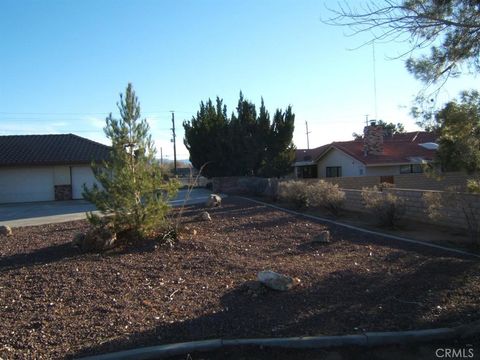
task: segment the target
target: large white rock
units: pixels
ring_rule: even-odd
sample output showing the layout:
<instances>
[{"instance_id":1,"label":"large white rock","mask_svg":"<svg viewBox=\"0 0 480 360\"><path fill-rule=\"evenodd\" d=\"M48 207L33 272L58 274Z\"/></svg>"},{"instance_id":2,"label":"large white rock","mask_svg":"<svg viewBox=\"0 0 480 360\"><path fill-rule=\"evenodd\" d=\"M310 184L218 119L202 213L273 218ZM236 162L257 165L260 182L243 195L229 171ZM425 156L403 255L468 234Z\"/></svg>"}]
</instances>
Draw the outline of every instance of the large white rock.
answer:
<instances>
[{"instance_id":1,"label":"large white rock","mask_svg":"<svg viewBox=\"0 0 480 360\"><path fill-rule=\"evenodd\" d=\"M0 227L0 236L11 236L13 234L11 228L7 225L3 225L1 226Z\"/></svg>"},{"instance_id":2,"label":"large white rock","mask_svg":"<svg viewBox=\"0 0 480 360\"><path fill-rule=\"evenodd\" d=\"M221 206L222 199L219 195L215 194L211 194L209 199L207 200L206 205L208 207L216 207Z\"/></svg>"},{"instance_id":3,"label":"large white rock","mask_svg":"<svg viewBox=\"0 0 480 360\"><path fill-rule=\"evenodd\" d=\"M258 281L268 287L274 290L283 291L287 291L296 285L301 281L297 278L293 278L273 271L268 270L266 271L260 271L257 276Z\"/></svg>"}]
</instances>

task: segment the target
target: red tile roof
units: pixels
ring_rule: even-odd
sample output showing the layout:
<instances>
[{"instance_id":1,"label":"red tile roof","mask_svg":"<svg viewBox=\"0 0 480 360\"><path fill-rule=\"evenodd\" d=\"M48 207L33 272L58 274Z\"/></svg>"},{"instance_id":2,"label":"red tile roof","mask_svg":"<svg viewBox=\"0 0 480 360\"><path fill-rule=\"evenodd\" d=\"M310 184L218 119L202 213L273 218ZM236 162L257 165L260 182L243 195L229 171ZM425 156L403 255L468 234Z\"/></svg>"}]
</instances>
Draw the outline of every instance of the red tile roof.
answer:
<instances>
[{"instance_id":1,"label":"red tile roof","mask_svg":"<svg viewBox=\"0 0 480 360\"><path fill-rule=\"evenodd\" d=\"M50 165L83 164L89 164L93 161L100 161L109 159L110 147L73 134L60 134L58 135L16 135L0 136L0 166L17 166Z\"/></svg>"},{"instance_id":2,"label":"red tile roof","mask_svg":"<svg viewBox=\"0 0 480 360\"><path fill-rule=\"evenodd\" d=\"M342 142L336 142L313 149L307 150L300 149L296 151L296 161L304 161L301 154L307 154L312 156L312 160L316 161L328 152L332 147L342 151L348 155L367 165L409 163L414 162L410 158L421 158L425 160L433 160L435 154L435 150L428 150L418 144L435 142L435 134L426 132L410 132L402 134L396 134L391 137L385 137L383 144L383 155L364 155L364 144L362 139Z\"/></svg>"}]
</instances>

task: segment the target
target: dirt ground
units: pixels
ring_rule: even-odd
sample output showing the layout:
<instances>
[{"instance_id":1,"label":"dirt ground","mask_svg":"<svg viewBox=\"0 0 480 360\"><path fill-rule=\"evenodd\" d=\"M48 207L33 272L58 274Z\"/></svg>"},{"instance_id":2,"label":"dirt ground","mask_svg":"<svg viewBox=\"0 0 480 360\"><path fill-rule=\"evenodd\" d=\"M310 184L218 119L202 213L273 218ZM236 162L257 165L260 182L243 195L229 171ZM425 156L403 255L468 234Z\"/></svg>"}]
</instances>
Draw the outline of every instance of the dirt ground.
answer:
<instances>
[{"instance_id":1,"label":"dirt ground","mask_svg":"<svg viewBox=\"0 0 480 360\"><path fill-rule=\"evenodd\" d=\"M368 331L389 331L454 326L480 319L480 261L446 252L392 241L312 221L237 198L226 198L222 207L211 210L212 222L195 221L194 216L204 209L190 206L185 213L185 222L189 228L175 247L171 248L151 242L102 254L84 254L69 244L74 234L87 228L85 221L15 229L13 236L0 239L0 357L6 359L50 359L78 357L144 346L202 339L352 334ZM302 279L300 285L287 292L277 292L255 285L256 273L269 269ZM330 244L312 243L312 238L327 227L333 236Z\"/></svg>"},{"instance_id":2,"label":"dirt ground","mask_svg":"<svg viewBox=\"0 0 480 360\"><path fill-rule=\"evenodd\" d=\"M455 228L448 226L448 222L442 225L435 225L420 221L413 221L410 219L400 219L395 229L392 229L380 226L375 217L367 212L361 212L342 210L338 216L333 216L327 211L320 208L297 209L288 204L273 202L266 198L255 198L258 200L289 209L316 216L367 229L426 242L434 243L443 246L455 248L471 252L480 254L480 249L478 245L473 244L465 229Z\"/></svg>"}]
</instances>

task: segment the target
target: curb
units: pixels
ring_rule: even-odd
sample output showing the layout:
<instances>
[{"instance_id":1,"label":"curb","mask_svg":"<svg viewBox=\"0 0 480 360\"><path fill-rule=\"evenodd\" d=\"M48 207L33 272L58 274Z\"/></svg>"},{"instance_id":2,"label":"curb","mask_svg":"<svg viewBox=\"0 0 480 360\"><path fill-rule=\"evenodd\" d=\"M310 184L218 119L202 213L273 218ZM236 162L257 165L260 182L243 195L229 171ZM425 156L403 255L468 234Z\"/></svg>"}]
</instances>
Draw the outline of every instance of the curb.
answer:
<instances>
[{"instance_id":1,"label":"curb","mask_svg":"<svg viewBox=\"0 0 480 360\"><path fill-rule=\"evenodd\" d=\"M251 346L277 348L302 349L315 349L348 346L373 347L383 345L406 344L418 343L439 340L445 340L473 335L480 332L480 320L473 323L452 328L445 328L391 332L369 332L357 335L325 336L278 338L238 339L231 339L227 340L219 339L187 342L147 347L81 358L78 360L137 360L158 359L195 352L202 352L211 351L240 346Z\"/></svg>"},{"instance_id":2,"label":"curb","mask_svg":"<svg viewBox=\"0 0 480 360\"><path fill-rule=\"evenodd\" d=\"M274 205L257 200L241 196L236 197L243 199L285 212L291 214L300 216L314 220L317 220L353 230L359 231L365 233L391 239L414 244L437 249L445 251L475 258L480 259L480 255L461 250L456 249L443 246L421 241L398 236L393 235L371 230L369 230L351 225L329 219L311 215L298 212L293 210L287 209Z\"/></svg>"}]
</instances>

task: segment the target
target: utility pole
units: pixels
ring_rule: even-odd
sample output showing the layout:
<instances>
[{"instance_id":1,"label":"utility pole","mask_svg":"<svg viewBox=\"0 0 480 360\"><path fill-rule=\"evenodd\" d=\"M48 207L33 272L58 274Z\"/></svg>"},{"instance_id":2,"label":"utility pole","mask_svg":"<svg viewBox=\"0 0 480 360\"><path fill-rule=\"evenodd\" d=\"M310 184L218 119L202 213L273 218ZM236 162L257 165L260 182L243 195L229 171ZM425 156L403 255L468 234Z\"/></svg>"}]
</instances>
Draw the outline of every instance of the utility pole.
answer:
<instances>
[{"instance_id":1,"label":"utility pole","mask_svg":"<svg viewBox=\"0 0 480 360\"><path fill-rule=\"evenodd\" d=\"M161 162L162 167L163 165L163 149L164 148L160 147L161 159L160 158Z\"/></svg>"},{"instance_id":2,"label":"utility pole","mask_svg":"<svg viewBox=\"0 0 480 360\"><path fill-rule=\"evenodd\" d=\"M312 132L308 130L308 123L309 122L305 121L306 127L307 144L307 149L309 149L309 134Z\"/></svg>"},{"instance_id":3,"label":"utility pole","mask_svg":"<svg viewBox=\"0 0 480 360\"><path fill-rule=\"evenodd\" d=\"M172 139L174 151L174 175L178 174L177 173L176 153L176 139L175 128L175 124L174 111L171 111L172 115L172 136L173 134Z\"/></svg>"}]
</instances>

